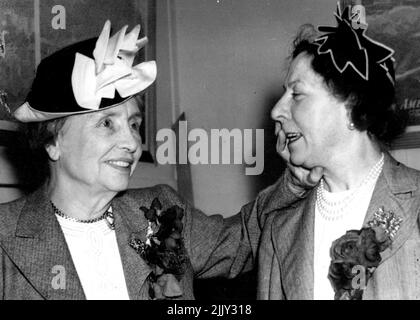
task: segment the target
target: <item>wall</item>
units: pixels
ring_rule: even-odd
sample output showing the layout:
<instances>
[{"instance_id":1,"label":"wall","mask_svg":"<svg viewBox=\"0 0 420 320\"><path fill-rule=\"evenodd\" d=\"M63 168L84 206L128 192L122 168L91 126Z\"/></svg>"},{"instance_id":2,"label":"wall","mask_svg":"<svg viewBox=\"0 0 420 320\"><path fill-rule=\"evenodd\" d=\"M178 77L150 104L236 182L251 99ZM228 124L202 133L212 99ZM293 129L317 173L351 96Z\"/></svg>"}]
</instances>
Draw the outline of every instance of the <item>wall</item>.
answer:
<instances>
[{"instance_id":1,"label":"wall","mask_svg":"<svg viewBox=\"0 0 420 320\"><path fill-rule=\"evenodd\" d=\"M9 153L6 147L0 146L0 203L6 202L11 200L16 199L22 196L22 191L18 188L14 186L9 186L18 183L17 173L15 167L13 166L13 162L10 158Z\"/></svg>"},{"instance_id":2,"label":"wall","mask_svg":"<svg viewBox=\"0 0 420 320\"><path fill-rule=\"evenodd\" d=\"M171 21L169 6L169 0L157 0L156 43L156 59L158 70L156 84L156 102L157 130L164 128L170 128L174 122L174 113L173 108L174 104L173 91L173 83L171 77L171 70L173 69L171 52L172 52L170 35ZM130 183L130 187L144 187L162 183L170 185L176 189L175 170L174 166L145 163L140 163L135 172Z\"/></svg>"},{"instance_id":3,"label":"wall","mask_svg":"<svg viewBox=\"0 0 420 320\"><path fill-rule=\"evenodd\" d=\"M227 216L237 212L243 204L252 200L260 189L273 182L278 175L282 165L274 151L273 126L269 118L270 110L282 92L285 63L291 42L298 28L302 23L325 24L332 24L337 0L298 0L294 1L278 0L174 0L172 4L172 17L176 34L175 53L177 76L178 97L176 102L180 111L186 111L189 129L197 127L207 130L220 128L265 129L265 146L266 164L264 174L260 176L245 176L243 165L191 165L195 205L208 213L221 213Z\"/></svg>"},{"instance_id":4,"label":"wall","mask_svg":"<svg viewBox=\"0 0 420 320\"><path fill-rule=\"evenodd\" d=\"M420 170L420 149L416 148L418 149L396 150L392 151L391 154L399 161L410 167Z\"/></svg>"},{"instance_id":5,"label":"wall","mask_svg":"<svg viewBox=\"0 0 420 320\"><path fill-rule=\"evenodd\" d=\"M18 168L14 164L16 161L16 154L6 147L8 141L1 141L5 145L0 145L0 203L10 201L20 197L24 194L17 185L19 182L19 175ZM0 120L0 135L5 133L1 130L6 130L13 133L17 131L18 129L17 125L7 121ZM11 137L5 137L6 139Z\"/></svg>"}]
</instances>

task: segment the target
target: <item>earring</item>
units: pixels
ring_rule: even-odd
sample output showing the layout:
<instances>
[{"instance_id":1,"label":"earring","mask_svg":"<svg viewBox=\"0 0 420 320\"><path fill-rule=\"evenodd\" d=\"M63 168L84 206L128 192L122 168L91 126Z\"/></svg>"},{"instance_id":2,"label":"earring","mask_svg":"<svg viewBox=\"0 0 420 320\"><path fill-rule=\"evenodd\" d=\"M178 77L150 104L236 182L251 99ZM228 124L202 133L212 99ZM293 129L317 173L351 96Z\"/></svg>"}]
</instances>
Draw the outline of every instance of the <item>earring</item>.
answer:
<instances>
[{"instance_id":1,"label":"earring","mask_svg":"<svg viewBox=\"0 0 420 320\"><path fill-rule=\"evenodd\" d=\"M354 130L355 128L355 126L353 122L352 122L348 124L348 128L351 130Z\"/></svg>"}]
</instances>

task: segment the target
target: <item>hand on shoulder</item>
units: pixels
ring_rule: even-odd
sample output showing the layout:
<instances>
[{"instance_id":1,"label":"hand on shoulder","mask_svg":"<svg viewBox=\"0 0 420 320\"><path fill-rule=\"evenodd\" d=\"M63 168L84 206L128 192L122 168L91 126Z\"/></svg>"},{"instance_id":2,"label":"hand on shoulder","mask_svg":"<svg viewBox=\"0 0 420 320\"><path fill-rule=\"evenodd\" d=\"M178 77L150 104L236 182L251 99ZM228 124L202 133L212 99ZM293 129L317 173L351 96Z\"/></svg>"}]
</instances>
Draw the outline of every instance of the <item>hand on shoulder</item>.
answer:
<instances>
[{"instance_id":1,"label":"hand on shoulder","mask_svg":"<svg viewBox=\"0 0 420 320\"><path fill-rule=\"evenodd\" d=\"M311 189L316 186L319 182L323 175L323 167L316 167L309 169L299 166L293 165L290 160L290 153L287 147L287 140L284 131L280 130L278 133L278 139L276 148L278 153L283 159L287 163L286 176L286 182L288 187L296 196L300 197L304 197L307 191Z\"/></svg>"}]
</instances>

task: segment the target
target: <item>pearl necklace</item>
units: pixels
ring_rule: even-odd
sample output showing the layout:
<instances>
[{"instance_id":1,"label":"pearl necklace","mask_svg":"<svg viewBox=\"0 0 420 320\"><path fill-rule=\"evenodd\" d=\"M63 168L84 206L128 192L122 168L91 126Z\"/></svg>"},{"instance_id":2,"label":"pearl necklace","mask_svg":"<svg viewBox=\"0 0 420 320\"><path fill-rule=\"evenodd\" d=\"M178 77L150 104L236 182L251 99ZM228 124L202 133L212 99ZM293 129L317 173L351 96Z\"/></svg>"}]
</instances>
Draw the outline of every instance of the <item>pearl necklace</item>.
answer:
<instances>
[{"instance_id":1,"label":"pearl necklace","mask_svg":"<svg viewBox=\"0 0 420 320\"><path fill-rule=\"evenodd\" d=\"M373 166L366 177L362 182L347 195L344 198L337 201L332 201L328 200L326 194L326 190L324 186L324 180L323 178L317 188L316 199L316 205L319 212L322 218L328 221L335 221L342 218L348 209L348 205L352 202L363 188L370 183L376 181L380 174L382 170L384 162L384 154L382 153L380 160Z\"/></svg>"},{"instance_id":2,"label":"pearl necklace","mask_svg":"<svg viewBox=\"0 0 420 320\"><path fill-rule=\"evenodd\" d=\"M55 214L63 218L74 222L83 223L88 223L88 224L97 222L105 219L108 226L111 230L115 230L114 217L112 211L112 207L111 207L99 217L92 219L85 219L87 220L74 218L67 215L57 208L54 203L50 201L51 204Z\"/></svg>"}]
</instances>

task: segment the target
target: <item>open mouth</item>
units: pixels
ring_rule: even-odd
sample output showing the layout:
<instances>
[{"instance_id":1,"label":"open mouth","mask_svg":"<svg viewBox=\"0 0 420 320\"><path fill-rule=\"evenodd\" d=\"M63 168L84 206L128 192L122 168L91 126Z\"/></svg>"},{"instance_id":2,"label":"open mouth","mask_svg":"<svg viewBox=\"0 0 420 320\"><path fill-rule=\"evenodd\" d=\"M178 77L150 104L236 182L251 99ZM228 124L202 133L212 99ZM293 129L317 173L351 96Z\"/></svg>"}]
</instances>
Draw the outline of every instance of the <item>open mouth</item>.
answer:
<instances>
[{"instance_id":1,"label":"open mouth","mask_svg":"<svg viewBox=\"0 0 420 320\"><path fill-rule=\"evenodd\" d=\"M109 161L109 163L114 165L120 167L126 168L130 166L130 163L129 163L125 161Z\"/></svg>"},{"instance_id":2,"label":"open mouth","mask_svg":"<svg viewBox=\"0 0 420 320\"><path fill-rule=\"evenodd\" d=\"M287 142L286 140L286 145L290 145L289 144L294 142L301 138L302 136L302 134L300 133L287 133L286 136Z\"/></svg>"},{"instance_id":3,"label":"open mouth","mask_svg":"<svg viewBox=\"0 0 420 320\"><path fill-rule=\"evenodd\" d=\"M107 161L108 164L117 169L124 170L131 170L132 162L131 160L111 160Z\"/></svg>"}]
</instances>

